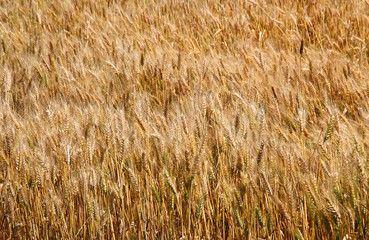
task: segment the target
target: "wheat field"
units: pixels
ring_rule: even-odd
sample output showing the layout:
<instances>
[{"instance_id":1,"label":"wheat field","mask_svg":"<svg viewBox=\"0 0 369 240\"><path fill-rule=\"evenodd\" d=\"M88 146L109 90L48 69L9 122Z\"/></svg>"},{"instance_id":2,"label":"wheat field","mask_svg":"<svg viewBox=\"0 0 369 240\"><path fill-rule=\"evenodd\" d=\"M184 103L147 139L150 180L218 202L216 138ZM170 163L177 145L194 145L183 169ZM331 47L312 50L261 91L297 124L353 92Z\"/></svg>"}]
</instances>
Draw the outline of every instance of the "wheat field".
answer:
<instances>
[{"instance_id":1,"label":"wheat field","mask_svg":"<svg viewBox=\"0 0 369 240\"><path fill-rule=\"evenodd\" d=\"M346 1L224 0L68 0L61 1L1 0L0 8L0 239L369 239L369 15L369 0Z\"/></svg>"}]
</instances>

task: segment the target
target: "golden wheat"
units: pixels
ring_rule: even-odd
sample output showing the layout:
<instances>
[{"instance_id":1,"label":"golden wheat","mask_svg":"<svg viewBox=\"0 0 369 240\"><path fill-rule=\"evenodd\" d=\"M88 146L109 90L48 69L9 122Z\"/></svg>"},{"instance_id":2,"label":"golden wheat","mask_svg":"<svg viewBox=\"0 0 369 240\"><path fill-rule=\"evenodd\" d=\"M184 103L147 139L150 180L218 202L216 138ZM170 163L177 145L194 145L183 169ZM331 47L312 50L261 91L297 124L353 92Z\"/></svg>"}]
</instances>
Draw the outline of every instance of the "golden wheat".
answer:
<instances>
[{"instance_id":1,"label":"golden wheat","mask_svg":"<svg viewBox=\"0 0 369 240\"><path fill-rule=\"evenodd\" d=\"M367 140L369 125L369 34L368 1L327 1L211 0L207 1L153 0L71 0L59 1L5 0L0 2L0 239L265 239L368 239L369 145Z\"/></svg>"}]
</instances>

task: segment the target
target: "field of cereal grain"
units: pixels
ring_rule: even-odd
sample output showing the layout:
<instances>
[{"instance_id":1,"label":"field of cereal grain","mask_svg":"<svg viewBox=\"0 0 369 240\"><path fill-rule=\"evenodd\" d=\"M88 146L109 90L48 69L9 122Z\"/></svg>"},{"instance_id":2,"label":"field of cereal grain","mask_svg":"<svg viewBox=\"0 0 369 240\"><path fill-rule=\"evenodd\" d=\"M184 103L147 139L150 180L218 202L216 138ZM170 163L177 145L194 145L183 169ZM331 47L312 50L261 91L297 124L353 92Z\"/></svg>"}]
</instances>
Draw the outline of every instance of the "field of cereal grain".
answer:
<instances>
[{"instance_id":1,"label":"field of cereal grain","mask_svg":"<svg viewBox=\"0 0 369 240\"><path fill-rule=\"evenodd\" d=\"M369 239L369 231L369 0L344 1L332 0L301 1L273 0L68 0L62 1L2 0L0 4L0 239Z\"/></svg>"}]
</instances>

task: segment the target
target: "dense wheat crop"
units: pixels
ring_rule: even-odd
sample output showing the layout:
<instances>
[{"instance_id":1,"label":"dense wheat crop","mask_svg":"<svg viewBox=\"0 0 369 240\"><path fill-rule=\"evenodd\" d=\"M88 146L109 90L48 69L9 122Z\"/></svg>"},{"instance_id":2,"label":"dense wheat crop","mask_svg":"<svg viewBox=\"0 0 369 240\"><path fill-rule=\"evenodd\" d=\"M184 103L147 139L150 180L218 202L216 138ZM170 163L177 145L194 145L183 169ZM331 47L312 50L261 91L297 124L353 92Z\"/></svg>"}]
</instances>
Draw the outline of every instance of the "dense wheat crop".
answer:
<instances>
[{"instance_id":1,"label":"dense wheat crop","mask_svg":"<svg viewBox=\"0 0 369 240\"><path fill-rule=\"evenodd\" d=\"M1 0L0 9L0 239L350 239L369 239L369 31L369 1L209 0L126 0L67 0L61 1Z\"/></svg>"}]
</instances>

